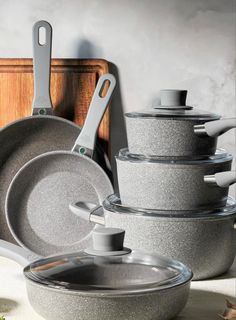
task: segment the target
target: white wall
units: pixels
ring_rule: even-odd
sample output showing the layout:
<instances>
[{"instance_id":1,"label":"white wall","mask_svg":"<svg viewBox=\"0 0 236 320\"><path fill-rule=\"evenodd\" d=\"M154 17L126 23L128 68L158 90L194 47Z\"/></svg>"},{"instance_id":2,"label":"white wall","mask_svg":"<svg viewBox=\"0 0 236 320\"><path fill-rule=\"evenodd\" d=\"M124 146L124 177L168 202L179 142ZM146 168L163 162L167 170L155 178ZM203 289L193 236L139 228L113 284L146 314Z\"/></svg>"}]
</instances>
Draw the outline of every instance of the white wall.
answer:
<instances>
[{"instance_id":1,"label":"white wall","mask_svg":"<svg viewBox=\"0 0 236 320\"><path fill-rule=\"evenodd\" d=\"M189 90L189 96L188 103L196 105L200 108L217 112L227 117L235 115L235 66L236 7L236 0L150 0L146 1L134 0L50 0L17 0L0 0L0 57L28 57L32 56L31 45L31 29L34 22L40 19L48 20L52 25L54 30L53 49L53 57L105 58L114 64L111 70L119 77L120 87L117 91L113 104L112 117L112 130L113 154L126 144L122 116L122 112L138 109L155 104L158 100L158 90L165 88L181 88ZM220 139L220 146L227 148L230 152L235 152L235 136L233 130Z\"/></svg>"}]
</instances>

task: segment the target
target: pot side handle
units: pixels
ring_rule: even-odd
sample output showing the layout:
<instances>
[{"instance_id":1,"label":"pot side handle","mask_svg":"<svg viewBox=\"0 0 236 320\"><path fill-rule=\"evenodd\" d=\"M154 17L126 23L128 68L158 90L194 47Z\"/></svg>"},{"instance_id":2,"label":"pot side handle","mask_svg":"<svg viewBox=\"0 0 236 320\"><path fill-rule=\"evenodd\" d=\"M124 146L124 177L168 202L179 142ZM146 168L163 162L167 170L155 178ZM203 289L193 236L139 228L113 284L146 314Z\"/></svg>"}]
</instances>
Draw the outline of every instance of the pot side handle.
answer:
<instances>
[{"instance_id":1,"label":"pot side handle","mask_svg":"<svg viewBox=\"0 0 236 320\"><path fill-rule=\"evenodd\" d=\"M194 126L194 130L195 134L199 136L203 136L216 137L224 133L233 128L236 128L236 118L231 118L227 119L219 119L221 120L210 121L200 125L196 125Z\"/></svg>"},{"instance_id":2,"label":"pot side handle","mask_svg":"<svg viewBox=\"0 0 236 320\"><path fill-rule=\"evenodd\" d=\"M93 204L86 202L78 202L74 204L69 204L69 208L72 213L83 219L87 221L96 223L101 225L105 225L104 211L102 206Z\"/></svg>"},{"instance_id":3,"label":"pot side handle","mask_svg":"<svg viewBox=\"0 0 236 320\"><path fill-rule=\"evenodd\" d=\"M236 171L227 171L225 172L220 172L213 175L208 175L204 176L204 182L205 182L210 185L215 186L221 187L222 188L226 188L235 183L236 183Z\"/></svg>"},{"instance_id":4,"label":"pot side handle","mask_svg":"<svg viewBox=\"0 0 236 320\"><path fill-rule=\"evenodd\" d=\"M29 250L16 245L6 241L2 240L0 240L0 256L11 259L12 260L16 262L23 267L27 266L29 263L35 260L39 260L37 259L41 258Z\"/></svg>"}]
</instances>

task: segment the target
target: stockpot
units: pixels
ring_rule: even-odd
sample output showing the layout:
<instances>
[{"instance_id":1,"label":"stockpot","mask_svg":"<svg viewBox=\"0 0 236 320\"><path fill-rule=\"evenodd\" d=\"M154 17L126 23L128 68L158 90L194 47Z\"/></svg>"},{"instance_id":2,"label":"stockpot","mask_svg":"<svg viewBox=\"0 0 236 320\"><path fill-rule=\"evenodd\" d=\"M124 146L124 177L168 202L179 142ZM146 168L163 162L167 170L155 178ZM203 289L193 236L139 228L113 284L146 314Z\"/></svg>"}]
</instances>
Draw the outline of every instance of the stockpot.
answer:
<instances>
[{"instance_id":1,"label":"stockpot","mask_svg":"<svg viewBox=\"0 0 236 320\"><path fill-rule=\"evenodd\" d=\"M123 247L124 231L116 228L100 228L93 231L93 247L81 252L57 256L36 260L29 251L4 241L0 239L0 254L15 260L24 266L28 264L24 269L28 296L32 307L42 316L46 319L55 320L61 319L72 320L76 319L91 320L108 320L112 319L121 320L166 320L171 319L181 311L185 305L188 297L192 274L191 270L180 262L130 249ZM28 260L35 261L29 264Z\"/></svg>"},{"instance_id":2,"label":"stockpot","mask_svg":"<svg viewBox=\"0 0 236 320\"><path fill-rule=\"evenodd\" d=\"M236 179L236 172L230 172L232 160L232 156L223 150L218 150L214 156L199 160L169 160L169 159L138 156L129 153L128 149L121 149L116 159L119 190L122 203L128 206L145 208L150 209L173 210L201 210L207 208L223 207L226 203L229 189L229 185L235 183ZM216 182L211 176L218 172Z\"/></svg>"},{"instance_id":3,"label":"stockpot","mask_svg":"<svg viewBox=\"0 0 236 320\"><path fill-rule=\"evenodd\" d=\"M196 109L191 106L186 105L187 90L162 90L160 93L161 101L161 105L154 108L149 108L134 112L129 112L125 114L125 118L127 130L128 147L131 153L136 154L151 156L178 157L189 158L199 158L206 156L213 155L216 150L218 136L232 128L236 128L236 118L226 119L220 119L220 115L201 110Z\"/></svg>"},{"instance_id":4,"label":"stockpot","mask_svg":"<svg viewBox=\"0 0 236 320\"><path fill-rule=\"evenodd\" d=\"M192 212L147 210L138 209L124 206L117 195L111 195L103 202L103 206L93 206L90 204L81 202L70 205L70 210L81 217L94 223L101 224L111 227L125 228L126 232L125 245L142 250L158 254L181 261L192 269L194 275L193 279L197 280L211 278L223 274L229 269L233 262L236 251L236 203L234 199L229 198L225 207L219 209L204 211L192 214Z\"/></svg>"}]
</instances>

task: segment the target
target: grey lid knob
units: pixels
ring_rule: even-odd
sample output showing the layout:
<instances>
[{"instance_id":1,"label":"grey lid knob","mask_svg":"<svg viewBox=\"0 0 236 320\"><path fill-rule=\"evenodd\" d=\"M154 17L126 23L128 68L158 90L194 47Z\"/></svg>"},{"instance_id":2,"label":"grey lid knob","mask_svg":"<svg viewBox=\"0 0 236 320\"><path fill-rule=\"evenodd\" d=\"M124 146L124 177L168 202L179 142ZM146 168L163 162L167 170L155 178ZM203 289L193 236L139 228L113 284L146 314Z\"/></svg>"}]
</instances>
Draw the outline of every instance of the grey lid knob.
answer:
<instances>
[{"instance_id":1,"label":"grey lid knob","mask_svg":"<svg viewBox=\"0 0 236 320\"><path fill-rule=\"evenodd\" d=\"M109 228L101 227L94 230L92 235L93 243L93 247L91 248L86 249L85 252L90 254L102 256L117 255L121 255L129 253L131 250L123 247L125 232L125 230L117 228Z\"/></svg>"},{"instance_id":2,"label":"grey lid knob","mask_svg":"<svg viewBox=\"0 0 236 320\"><path fill-rule=\"evenodd\" d=\"M187 90L161 90L160 93L161 100L161 104L160 108L177 109L192 109L192 107L188 106L186 106Z\"/></svg>"}]
</instances>

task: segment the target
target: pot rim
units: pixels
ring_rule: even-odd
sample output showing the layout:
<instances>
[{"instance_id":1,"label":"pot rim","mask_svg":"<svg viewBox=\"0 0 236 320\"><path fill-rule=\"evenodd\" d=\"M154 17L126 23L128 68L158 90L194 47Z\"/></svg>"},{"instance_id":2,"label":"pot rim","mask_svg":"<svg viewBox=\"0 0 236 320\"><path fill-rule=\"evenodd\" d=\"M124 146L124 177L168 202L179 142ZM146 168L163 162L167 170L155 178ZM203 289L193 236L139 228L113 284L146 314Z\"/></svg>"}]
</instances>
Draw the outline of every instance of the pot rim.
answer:
<instances>
[{"instance_id":1,"label":"pot rim","mask_svg":"<svg viewBox=\"0 0 236 320\"><path fill-rule=\"evenodd\" d=\"M163 210L149 209L133 207L126 206L121 204L120 198L118 194L112 194L105 199L103 203L104 210L123 215L133 215L145 218L164 218L184 221L199 220L212 220L230 218L236 216L236 202L234 198L228 197L226 206L218 208L206 210L198 211L200 210L181 210L183 211Z\"/></svg>"},{"instance_id":2,"label":"pot rim","mask_svg":"<svg viewBox=\"0 0 236 320\"><path fill-rule=\"evenodd\" d=\"M162 157L150 156L134 154L130 153L128 148L122 148L116 156L115 154L115 159L117 160L136 163L157 163L171 165L202 165L217 164L224 163L228 161L232 161L233 157L230 153L223 149L217 149L215 154L213 156L209 156L201 158L186 158L180 157L182 158L176 157Z\"/></svg>"}]
</instances>

